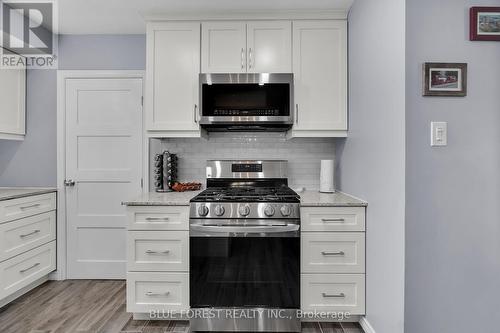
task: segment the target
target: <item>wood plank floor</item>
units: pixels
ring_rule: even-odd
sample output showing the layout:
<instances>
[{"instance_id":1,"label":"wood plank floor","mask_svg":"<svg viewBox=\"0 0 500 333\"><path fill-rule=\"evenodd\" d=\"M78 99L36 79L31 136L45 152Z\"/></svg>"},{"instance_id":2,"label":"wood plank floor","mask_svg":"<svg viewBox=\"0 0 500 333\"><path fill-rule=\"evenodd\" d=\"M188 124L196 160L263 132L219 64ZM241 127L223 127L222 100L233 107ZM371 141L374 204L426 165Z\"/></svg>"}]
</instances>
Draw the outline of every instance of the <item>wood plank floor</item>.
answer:
<instances>
[{"instance_id":1,"label":"wood plank floor","mask_svg":"<svg viewBox=\"0 0 500 333\"><path fill-rule=\"evenodd\" d=\"M189 332L189 323L181 321L143 321L133 320L131 314L126 312L125 301L125 282L116 280L68 280L64 281L49 281L0 309L0 333L140 333ZM356 323L303 323L302 333L363 333L361 327Z\"/></svg>"}]
</instances>

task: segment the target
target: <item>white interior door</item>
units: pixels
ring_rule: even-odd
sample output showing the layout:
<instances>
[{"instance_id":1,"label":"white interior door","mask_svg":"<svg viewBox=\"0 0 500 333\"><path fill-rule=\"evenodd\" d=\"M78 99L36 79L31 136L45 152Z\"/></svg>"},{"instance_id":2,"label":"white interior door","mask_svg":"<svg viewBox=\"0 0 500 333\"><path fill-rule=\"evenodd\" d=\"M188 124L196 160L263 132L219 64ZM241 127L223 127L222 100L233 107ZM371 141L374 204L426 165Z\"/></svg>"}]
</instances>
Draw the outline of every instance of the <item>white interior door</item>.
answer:
<instances>
[{"instance_id":1,"label":"white interior door","mask_svg":"<svg viewBox=\"0 0 500 333\"><path fill-rule=\"evenodd\" d=\"M142 78L76 78L65 80L66 152L66 180L74 180L74 186L66 186L67 245L67 277L71 279L108 279L125 278L126 246L126 219L125 210L121 202L141 192L142 157L142 108L141 104L142 92Z\"/></svg>"}]
</instances>

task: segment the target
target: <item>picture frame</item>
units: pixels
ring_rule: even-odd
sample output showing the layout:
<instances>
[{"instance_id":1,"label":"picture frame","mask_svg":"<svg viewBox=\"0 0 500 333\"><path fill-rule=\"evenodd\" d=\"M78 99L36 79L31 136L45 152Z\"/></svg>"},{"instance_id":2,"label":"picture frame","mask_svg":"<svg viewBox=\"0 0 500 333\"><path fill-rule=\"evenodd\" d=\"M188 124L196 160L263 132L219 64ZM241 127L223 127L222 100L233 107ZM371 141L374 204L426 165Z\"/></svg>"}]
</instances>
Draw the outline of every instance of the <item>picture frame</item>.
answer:
<instances>
[{"instance_id":1,"label":"picture frame","mask_svg":"<svg viewBox=\"0 0 500 333\"><path fill-rule=\"evenodd\" d=\"M428 62L423 64L423 96L433 96L456 97L465 97L467 94L467 63L442 63Z\"/></svg>"},{"instance_id":2,"label":"picture frame","mask_svg":"<svg viewBox=\"0 0 500 333\"><path fill-rule=\"evenodd\" d=\"M478 6L470 8L470 41L500 41L500 7L481 7Z\"/></svg>"}]
</instances>

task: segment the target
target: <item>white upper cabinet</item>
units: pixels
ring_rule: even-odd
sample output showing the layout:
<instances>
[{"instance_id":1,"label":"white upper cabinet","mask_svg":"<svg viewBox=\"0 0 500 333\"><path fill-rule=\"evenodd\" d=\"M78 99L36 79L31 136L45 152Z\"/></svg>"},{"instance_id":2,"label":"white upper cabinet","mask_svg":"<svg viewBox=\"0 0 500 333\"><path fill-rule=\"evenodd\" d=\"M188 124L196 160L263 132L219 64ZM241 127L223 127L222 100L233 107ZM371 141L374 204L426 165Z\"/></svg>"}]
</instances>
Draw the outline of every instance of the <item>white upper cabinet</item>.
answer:
<instances>
[{"instance_id":1,"label":"white upper cabinet","mask_svg":"<svg viewBox=\"0 0 500 333\"><path fill-rule=\"evenodd\" d=\"M161 23L148 23L147 42L147 70L146 93L146 118L147 128L149 132L162 131L162 137L200 137L198 98L198 86L200 67L200 22L161 22Z\"/></svg>"},{"instance_id":2,"label":"white upper cabinet","mask_svg":"<svg viewBox=\"0 0 500 333\"><path fill-rule=\"evenodd\" d=\"M202 73L239 73L246 72L247 57L246 56L246 22L226 21L228 22L202 22Z\"/></svg>"},{"instance_id":3,"label":"white upper cabinet","mask_svg":"<svg viewBox=\"0 0 500 333\"><path fill-rule=\"evenodd\" d=\"M17 69L0 69L0 139L20 140L24 139L25 131L25 111L26 89L26 70L22 68Z\"/></svg>"},{"instance_id":4,"label":"white upper cabinet","mask_svg":"<svg viewBox=\"0 0 500 333\"><path fill-rule=\"evenodd\" d=\"M230 21L223 22L202 22L202 73L209 73L280 73L292 71L291 21L252 21L248 22Z\"/></svg>"},{"instance_id":5,"label":"white upper cabinet","mask_svg":"<svg viewBox=\"0 0 500 333\"><path fill-rule=\"evenodd\" d=\"M247 48L248 60L247 71L254 73L292 73L292 42L291 21L255 21L247 23Z\"/></svg>"},{"instance_id":6,"label":"white upper cabinet","mask_svg":"<svg viewBox=\"0 0 500 333\"><path fill-rule=\"evenodd\" d=\"M316 21L293 21L293 67L295 91L295 123L291 132L291 137L323 137L346 136L347 132L347 22L343 20L320 20Z\"/></svg>"}]
</instances>

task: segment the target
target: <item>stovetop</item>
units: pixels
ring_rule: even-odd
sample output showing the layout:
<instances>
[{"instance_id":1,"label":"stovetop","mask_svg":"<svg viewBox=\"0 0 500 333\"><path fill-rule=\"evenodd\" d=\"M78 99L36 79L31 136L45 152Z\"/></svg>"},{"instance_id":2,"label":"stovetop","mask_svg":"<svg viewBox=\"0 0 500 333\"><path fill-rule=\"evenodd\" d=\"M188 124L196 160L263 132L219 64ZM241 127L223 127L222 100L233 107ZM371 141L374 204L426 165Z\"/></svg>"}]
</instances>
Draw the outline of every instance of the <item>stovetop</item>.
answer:
<instances>
[{"instance_id":1,"label":"stovetop","mask_svg":"<svg viewBox=\"0 0 500 333\"><path fill-rule=\"evenodd\" d=\"M274 187L242 186L216 187L209 187L190 201L192 202L286 202L291 203L300 202L300 196L286 185Z\"/></svg>"}]
</instances>

